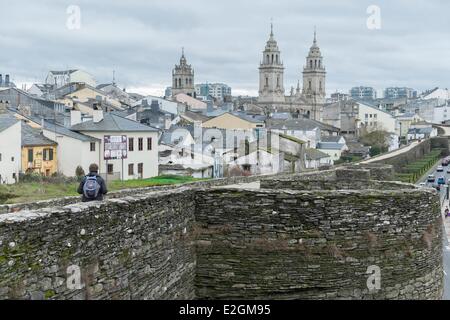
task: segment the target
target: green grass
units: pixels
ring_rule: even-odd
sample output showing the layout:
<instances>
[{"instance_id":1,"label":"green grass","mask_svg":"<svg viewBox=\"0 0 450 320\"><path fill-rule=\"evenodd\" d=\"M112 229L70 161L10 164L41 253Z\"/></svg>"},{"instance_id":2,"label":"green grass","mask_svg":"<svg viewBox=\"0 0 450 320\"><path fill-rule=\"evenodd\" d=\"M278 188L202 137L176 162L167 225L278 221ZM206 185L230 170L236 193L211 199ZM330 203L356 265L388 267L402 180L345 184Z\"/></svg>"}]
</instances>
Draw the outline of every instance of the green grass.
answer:
<instances>
[{"instance_id":1,"label":"green grass","mask_svg":"<svg viewBox=\"0 0 450 320\"><path fill-rule=\"evenodd\" d=\"M410 183L415 183L432 167L440 160L442 151L441 149L433 149L430 153L412 163L406 165L402 168L402 172L396 174L396 178L400 181Z\"/></svg>"},{"instance_id":2,"label":"green grass","mask_svg":"<svg viewBox=\"0 0 450 320\"><path fill-rule=\"evenodd\" d=\"M37 201L67 196L73 196L78 195L77 191L78 183L64 183L28 182L26 183L19 183L11 185L0 185L0 204L6 204ZM164 185L181 184L195 181L206 180L204 179L197 179L185 176L173 176L167 175L146 179L142 179L122 181L108 181L108 191L114 191L131 188L139 188Z\"/></svg>"}]
</instances>

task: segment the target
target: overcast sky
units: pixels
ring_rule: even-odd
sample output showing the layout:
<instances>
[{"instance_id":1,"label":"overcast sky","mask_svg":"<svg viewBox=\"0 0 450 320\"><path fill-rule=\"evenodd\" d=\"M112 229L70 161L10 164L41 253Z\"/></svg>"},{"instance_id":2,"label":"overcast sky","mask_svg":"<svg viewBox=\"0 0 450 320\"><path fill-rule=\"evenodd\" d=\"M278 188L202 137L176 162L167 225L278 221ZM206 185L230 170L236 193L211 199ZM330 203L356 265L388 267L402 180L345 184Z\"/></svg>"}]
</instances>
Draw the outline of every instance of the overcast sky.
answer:
<instances>
[{"instance_id":1,"label":"overcast sky","mask_svg":"<svg viewBox=\"0 0 450 320\"><path fill-rule=\"evenodd\" d=\"M381 89L388 86L407 86L422 90L438 86L450 88L450 0L340 0L272 0L229 0L225 1L209 0L132 0L122 1L100 0L42 0L38 1L0 0L2 11L0 19L0 74L10 73L15 84L43 82L48 70L80 68L94 75L98 83L112 82L112 70L116 70L116 80L120 86L143 93L162 94L165 87L171 85L171 70L178 61L183 47L188 61L195 68L195 82L224 82L231 86L234 94L258 94L258 65L270 31L270 21L273 17L275 37L281 50L285 69L285 92L301 78L301 72L308 50L312 43L314 26L317 26L318 38L327 71L327 93L346 91L352 86L366 85ZM381 29L369 29L367 7L377 5L381 11ZM67 29L67 20L72 17L66 10L71 5L77 5L81 11L80 29Z\"/></svg>"}]
</instances>

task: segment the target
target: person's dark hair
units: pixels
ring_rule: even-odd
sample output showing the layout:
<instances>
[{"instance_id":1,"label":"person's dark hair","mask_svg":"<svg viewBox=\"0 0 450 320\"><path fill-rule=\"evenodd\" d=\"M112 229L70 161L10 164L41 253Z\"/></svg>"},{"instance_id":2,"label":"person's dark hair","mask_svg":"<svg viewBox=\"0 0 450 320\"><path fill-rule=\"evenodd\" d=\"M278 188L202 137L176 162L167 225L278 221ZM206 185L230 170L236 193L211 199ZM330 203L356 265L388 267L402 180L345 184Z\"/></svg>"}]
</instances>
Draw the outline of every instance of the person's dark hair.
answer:
<instances>
[{"instance_id":1,"label":"person's dark hair","mask_svg":"<svg viewBox=\"0 0 450 320\"><path fill-rule=\"evenodd\" d=\"M93 172L98 173L98 165L94 163L92 163L89 167L89 172Z\"/></svg>"}]
</instances>

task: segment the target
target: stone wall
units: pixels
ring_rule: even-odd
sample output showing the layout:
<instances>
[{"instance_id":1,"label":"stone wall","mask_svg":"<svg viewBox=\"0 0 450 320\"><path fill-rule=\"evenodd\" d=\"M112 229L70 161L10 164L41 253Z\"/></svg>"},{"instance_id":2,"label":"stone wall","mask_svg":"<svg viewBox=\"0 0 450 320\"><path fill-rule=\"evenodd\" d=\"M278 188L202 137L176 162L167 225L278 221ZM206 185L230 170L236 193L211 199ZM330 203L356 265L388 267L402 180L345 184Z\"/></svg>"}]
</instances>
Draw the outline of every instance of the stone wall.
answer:
<instances>
[{"instance_id":1,"label":"stone wall","mask_svg":"<svg viewBox=\"0 0 450 320\"><path fill-rule=\"evenodd\" d=\"M415 161L423 157L431 151L431 138L422 142L416 146L411 149L403 153L397 155L393 157L377 161L375 157L373 164L384 164L393 165L395 172L401 172L402 168L406 165Z\"/></svg>"},{"instance_id":2,"label":"stone wall","mask_svg":"<svg viewBox=\"0 0 450 320\"><path fill-rule=\"evenodd\" d=\"M270 177L261 180L260 187L264 189L318 190L362 190L366 189L383 190L389 190L412 189L417 188L411 184L392 181L384 181L392 178L393 172L393 167L388 165L359 165L355 166L341 167L335 170L290 176L276 177Z\"/></svg>"},{"instance_id":3,"label":"stone wall","mask_svg":"<svg viewBox=\"0 0 450 320\"><path fill-rule=\"evenodd\" d=\"M70 196L68 197L64 197L46 200L12 204L6 204L0 205L0 214L15 212L18 212L22 210L34 210L42 208L64 206L81 202L81 196ZM246 177L242 176L216 179L186 183L182 186L194 188L206 188L216 186L221 186L240 183L247 183L260 180L260 179L265 178L278 176L286 176L282 174L283 175L272 175L252 176ZM180 188L180 184L176 185L168 185L139 188L125 189L108 193L106 197L108 199L120 198L137 194L170 190Z\"/></svg>"},{"instance_id":4,"label":"stone wall","mask_svg":"<svg viewBox=\"0 0 450 320\"><path fill-rule=\"evenodd\" d=\"M195 254L190 243L194 218L194 200L192 190L180 190L109 200L102 203L78 204L63 208L43 209L31 212L26 211L0 215L0 298L29 299L194 299ZM71 272L78 267L81 271L81 278L85 286L81 289L75 289L69 285Z\"/></svg>"},{"instance_id":5,"label":"stone wall","mask_svg":"<svg viewBox=\"0 0 450 320\"><path fill-rule=\"evenodd\" d=\"M183 186L126 190L117 194L118 198L102 201L0 214L0 299L146 299L243 298L310 299L314 298L377 299L438 299L442 293L442 234L439 201L436 191L399 183L378 181L376 170L358 167L282 176L267 176L261 182L262 189L219 188L224 185L258 180L262 177L224 179ZM367 291L368 266L378 266L381 271L381 289L374 292ZM83 288L73 288L73 272L80 268ZM358 182L359 190L349 190L353 180Z\"/></svg>"},{"instance_id":6,"label":"stone wall","mask_svg":"<svg viewBox=\"0 0 450 320\"><path fill-rule=\"evenodd\" d=\"M435 192L419 190L374 191L293 191L216 189L197 193L196 224L199 229L197 259L196 294L198 298L219 299L322 299L333 298L356 299L440 299L442 292L442 255L441 220L438 198ZM378 266L381 271L381 290L369 293L366 272L369 266Z\"/></svg>"}]
</instances>

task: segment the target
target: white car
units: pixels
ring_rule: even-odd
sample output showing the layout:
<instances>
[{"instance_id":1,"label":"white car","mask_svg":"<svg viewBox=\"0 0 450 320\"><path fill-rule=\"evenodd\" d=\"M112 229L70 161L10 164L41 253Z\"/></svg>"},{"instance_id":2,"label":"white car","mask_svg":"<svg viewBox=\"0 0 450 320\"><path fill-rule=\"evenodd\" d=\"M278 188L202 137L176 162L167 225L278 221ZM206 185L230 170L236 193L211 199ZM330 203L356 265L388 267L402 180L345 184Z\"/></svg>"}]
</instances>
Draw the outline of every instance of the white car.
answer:
<instances>
[{"instance_id":1,"label":"white car","mask_svg":"<svg viewBox=\"0 0 450 320\"><path fill-rule=\"evenodd\" d=\"M422 182L418 185L421 187L426 187L427 186L426 182Z\"/></svg>"},{"instance_id":2,"label":"white car","mask_svg":"<svg viewBox=\"0 0 450 320\"><path fill-rule=\"evenodd\" d=\"M442 166L438 166L436 171L439 172L443 172L444 170Z\"/></svg>"}]
</instances>

